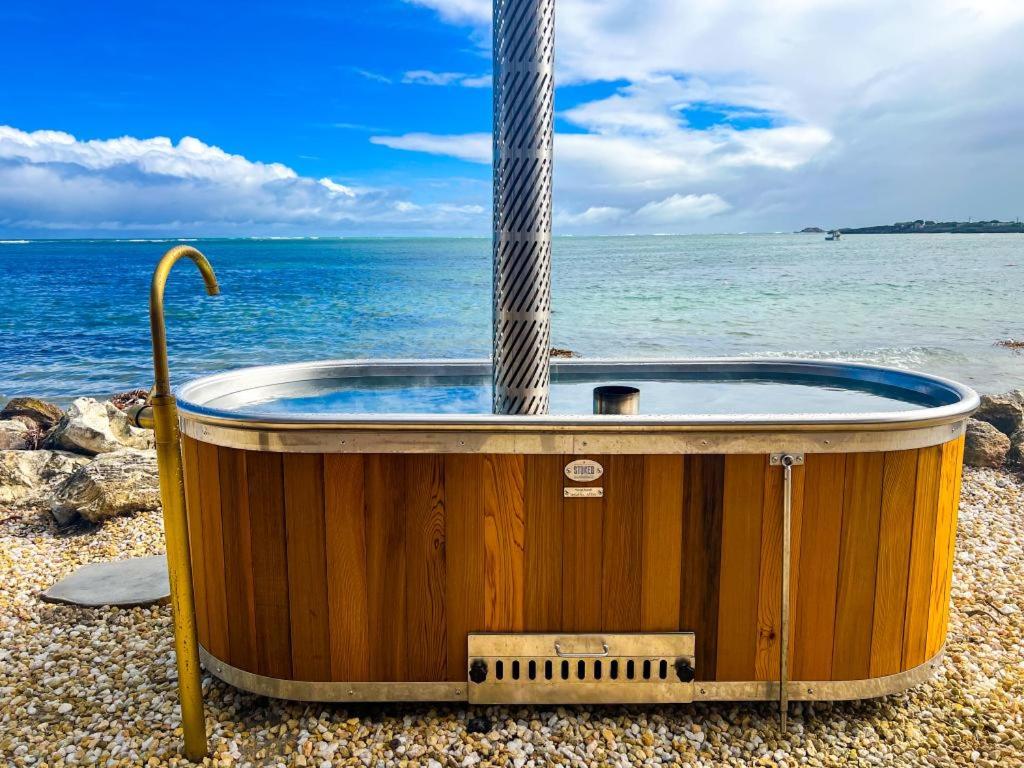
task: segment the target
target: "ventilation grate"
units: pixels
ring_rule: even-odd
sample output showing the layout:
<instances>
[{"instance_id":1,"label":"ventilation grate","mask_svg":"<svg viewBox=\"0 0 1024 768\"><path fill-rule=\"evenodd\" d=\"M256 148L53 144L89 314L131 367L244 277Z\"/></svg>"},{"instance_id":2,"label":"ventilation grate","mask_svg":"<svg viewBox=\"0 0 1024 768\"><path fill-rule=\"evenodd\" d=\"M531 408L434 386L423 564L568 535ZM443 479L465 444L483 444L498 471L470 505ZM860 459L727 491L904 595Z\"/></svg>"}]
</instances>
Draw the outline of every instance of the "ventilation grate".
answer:
<instances>
[{"instance_id":1,"label":"ventilation grate","mask_svg":"<svg viewBox=\"0 0 1024 768\"><path fill-rule=\"evenodd\" d=\"M693 633L649 633L645 634L471 634L468 639L469 661L469 702L481 704L502 703L685 703L693 700L693 679L695 666Z\"/></svg>"}]
</instances>

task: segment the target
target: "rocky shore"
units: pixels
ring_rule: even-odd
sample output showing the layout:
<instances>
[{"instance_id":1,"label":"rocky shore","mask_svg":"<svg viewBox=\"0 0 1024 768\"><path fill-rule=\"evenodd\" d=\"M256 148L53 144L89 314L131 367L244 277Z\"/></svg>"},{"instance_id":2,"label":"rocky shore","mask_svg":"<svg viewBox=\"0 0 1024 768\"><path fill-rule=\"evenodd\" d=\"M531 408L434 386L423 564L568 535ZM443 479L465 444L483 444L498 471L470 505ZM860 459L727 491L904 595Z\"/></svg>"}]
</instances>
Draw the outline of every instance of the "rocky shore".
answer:
<instances>
[{"instance_id":1,"label":"rocky shore","mask_svg":"<svg viewBox=\"0 0 1024 768\"><path fill-rule=\"evenodd\" d=\"M66 412L51 403L33 398L14 398L0 412L0 505L11 507L47 508L59 525L66 526L81 518L95 524L113 516L158 509L159 496L153 433L133 427L122 409L133 403L140 393L132 392L101 402L91 398L77 398Z\"/></svg>"},{"instance_id":2,"label":"rocky shore","mask_svg":"<svg viewBox=\"0 0 1024 768\"><path fill-rule=\"evenodd\" d=\"M967 425L965 452L965 462L968 466L996 468L1003 467L1018 471L1024 471L1024 390L1017 390L999 395L982 395L981 405Z\"/></svg>"},{"instance_id":3,"label":"rocky shore","mask_svg":"<svg viewBox=\"0 0 1024 768\"><path fill-rule=\"evenodd\" d=\"M903 694L864 702L793 704L788 734L779 735L776 707L768 704L725 704L638 708L548 708L440 706L333 706L274 701L243 693L208 676L203 677L214 765L278 766L389 765L405 766L544 765L797 765L1020 766L1024 745L1024 485L1013 467L1021 467L1024 397L1020 392L988 398L970 426L967 454L981 468L965 471L956 555L951 622L944 665L936 679ZM119 408L121 401L77 400L65 413L40 401L11 400L0 417L0 599L0 764L17 766L114 765L186 765L181 758L169 607L83 609L41 602L39 593L83 564L162 553L163 543L151 435L132 428Z\"/></svg>"}]
</instances>

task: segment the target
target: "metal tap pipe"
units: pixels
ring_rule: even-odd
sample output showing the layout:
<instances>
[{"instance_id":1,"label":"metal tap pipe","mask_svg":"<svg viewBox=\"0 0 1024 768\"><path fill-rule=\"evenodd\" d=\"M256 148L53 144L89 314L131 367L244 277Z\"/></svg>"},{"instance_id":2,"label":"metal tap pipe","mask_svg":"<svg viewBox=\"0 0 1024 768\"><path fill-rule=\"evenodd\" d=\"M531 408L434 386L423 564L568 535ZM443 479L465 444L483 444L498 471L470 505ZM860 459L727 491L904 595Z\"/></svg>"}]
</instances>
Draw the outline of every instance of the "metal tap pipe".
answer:
<instances>
[{"instance_id":1,"label":"metal tap pipe","mask_svg":"<svg viewBox=\"0 0 1024 768\"><path fill-rule=\"evenodd\" d=\"M780 728L783 733L787 731L789 702L789 651L792 529L794 472L794 467L804 465L805 458L803 453L774 453L770 455L770 465L783 467L783 514L780 586L780 625L779 634L780 670L778 690L778 699L780 711Z\"/></svg>"},{"instance_id":2,"label":"metal tap pipe","mask_svg":"<svg viewBox=\"0 0 1024 768\"><path fill-rule=\"evenodd\" d=\"M168 250L159 262L152 278L150 294L150 319L154 365L154 396L171 396L164 310L164 289L171 270L176 263L183 258L189 258L195 263L203 278L208 296L218 295L220 291L216 277L212 267L204 255L191 246L177 246Z\"/></svg>"},{"instance_id":3,"label":"metal tap pipe","mask_svg":"<svg viewBox=\"0 0 1024 768\"><path fill-rule=\"evenodd\" d=\"M213 269L205 257L196 249L186 246L177 246L167 251L160 261L151 280L150 312L155 384L146 406L132 410L132 419L141 426L152 426L155 432L160 491L163 511L174 633L185 755L191 761L200 762L208 755L208 746L202 695L193 585L176 399L171 394L164 314L164 289L172 267L183 258L191 259L199 269L209 295L218 295L219 288Z\"/></svg>"},{"instance_id":4,"label":"metal tap pipe","mask_svg":"<svg viewBox=\"0 0 1024 768\"><path fill-rule=\"evenodd\" d=\"M783 524L783 545L781 575L780 630L780 727L782 732L786 733L789 705L789 671L788 666L790 610L792 517L793 473L795 458L788 454L781 459L784 473Z\"/></svg>"}]
</instances>

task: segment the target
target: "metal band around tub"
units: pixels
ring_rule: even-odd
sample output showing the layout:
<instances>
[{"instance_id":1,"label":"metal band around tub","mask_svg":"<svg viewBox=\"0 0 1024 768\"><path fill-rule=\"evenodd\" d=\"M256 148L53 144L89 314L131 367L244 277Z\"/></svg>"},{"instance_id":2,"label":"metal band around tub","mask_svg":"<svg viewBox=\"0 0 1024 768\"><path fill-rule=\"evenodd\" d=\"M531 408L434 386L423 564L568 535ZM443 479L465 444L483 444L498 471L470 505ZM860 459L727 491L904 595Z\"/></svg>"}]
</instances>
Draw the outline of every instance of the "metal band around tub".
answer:
<instances>
[{"instance_id":1,"label":"metal band around tub","mask_svg":"<svg viewBox=\"0 0 1024 768\"><path fill-rule=\"evenodd\" d=\"M449 701L467 701L467 682L314 682L285 680L258 675L232 666L218 659L200 645L200 656L203 666L217 677L232 686L258 695L289 700L317 702L364 701L368 702ZM935 656L918 666L906 671L882 677L848 681L788 681L787 698L792 701L836 701L874 698L898 693L926 682L940 669L944 651L944 646ZM694 701L776 701L780 699L780 685L778 681L740 681L736 682L696 681L694 685Z\"/></svg>"},{"instance_id":2,"label":"metal band around tub","mask_svg":"<svg viewBox=\"0 0 1024 768\"><path fill-rule=\"evenodd\" d=\"M965 434L966 415L952 422L900 428L895 425L838 425L830 428L783 425L752 428L735 425L690 428L683 425L630 427L595 429L592 425L524 425L518 428L501 425L400 425L394 424L358 425L341 421L319 425L228 422L181 412L180 425L182 434L200 441L234 449L294 453L481 453L504 454L743 454L787 452L796 453L836 453L911 450L943 444Z\"/></svg>"}]
</instances>

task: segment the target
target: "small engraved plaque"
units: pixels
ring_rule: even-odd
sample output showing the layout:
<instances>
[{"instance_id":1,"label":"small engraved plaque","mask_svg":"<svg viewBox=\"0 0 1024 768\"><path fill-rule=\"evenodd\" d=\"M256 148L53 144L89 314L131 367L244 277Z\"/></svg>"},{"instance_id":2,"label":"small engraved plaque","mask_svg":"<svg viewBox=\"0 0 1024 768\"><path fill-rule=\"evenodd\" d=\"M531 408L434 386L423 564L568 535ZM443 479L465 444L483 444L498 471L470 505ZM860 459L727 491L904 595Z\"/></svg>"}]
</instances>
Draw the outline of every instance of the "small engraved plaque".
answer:
<instances>
[{"instance_id":1,"label":"small engraved plaque","mask_svg":"<svg viewBox=\"0 0 1024 768\"><path fill-rule=\"evenodd\" d=\"M575 460L566 465L564 471L567 478L572 481L581 483L595 481L602 477L604 471L601 464L592 460L583 459L579 460Z\"/></svg>"},{"instance_id":2,"label":"small engraved plaque","mask_svg":"<svg viewBox=\"0 0 1024 768\"><path fill-rule=\"evenodd\" d=\"M603 498L604 494L604 487L567 487L563 489L565 498Z\"/></svg>"}]
</instances>

